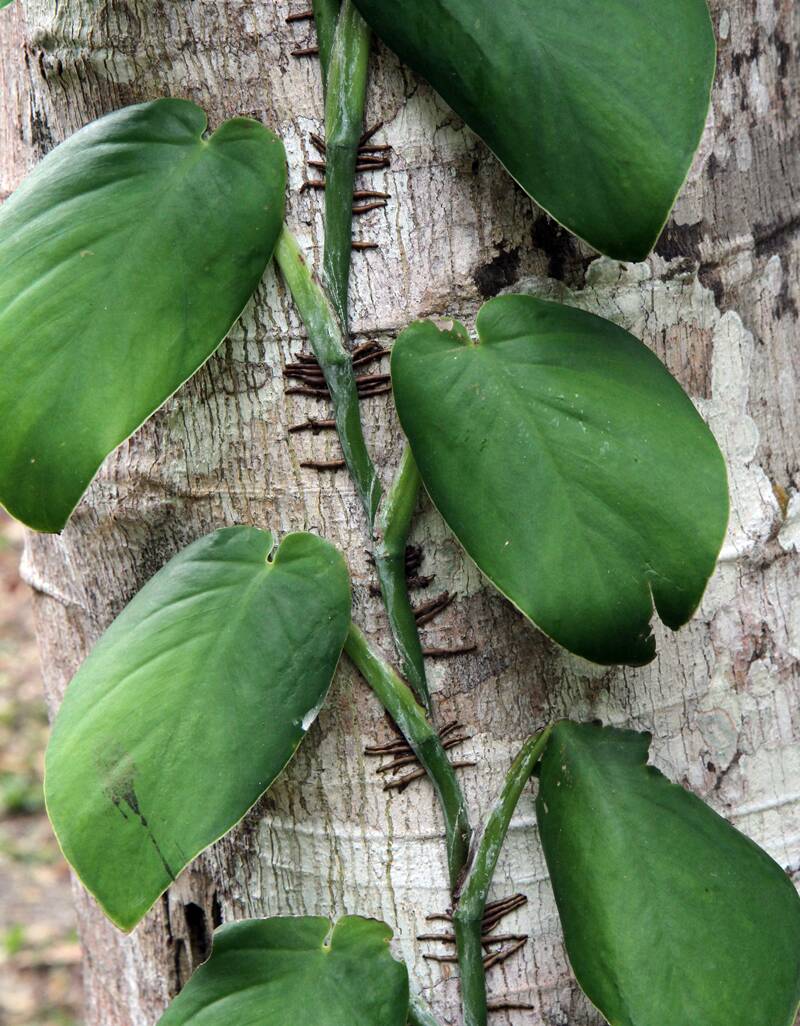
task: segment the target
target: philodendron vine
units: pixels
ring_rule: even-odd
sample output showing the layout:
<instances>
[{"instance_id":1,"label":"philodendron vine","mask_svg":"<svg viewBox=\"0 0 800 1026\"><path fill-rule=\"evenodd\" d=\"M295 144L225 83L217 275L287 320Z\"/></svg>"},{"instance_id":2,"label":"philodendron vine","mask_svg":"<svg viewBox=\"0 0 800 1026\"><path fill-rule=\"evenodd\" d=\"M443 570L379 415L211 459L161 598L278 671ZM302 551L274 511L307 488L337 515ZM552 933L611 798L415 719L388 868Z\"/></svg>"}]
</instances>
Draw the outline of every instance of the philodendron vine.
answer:
<instances>
[{"instance_id":1,"label":"philodendron vine","mask_svg":"<svg viewBox=\"0 0 800 1026\"><path fill-rule=\"evenodd\" d=\"M113 922L130 931L193 857L233 827L281 773L314 721L344 650L393 720L437 793L444 819L465 1026L486 1026L484 934L492 875L520 793L538 775L537 819L573 969L589 999L614 1026L791 1026L800 998L800 899L777 864L701 802L647 765L648 735L562 720L525 743L486 822L473 829L456 772L439 733L405 575L406 542L421 483L470 557L526 617L568 650L601 664L641 664L653 659L652 613L676 630L693 615L718 556L728 517L726 472L716 443L687 396L643 343L602 318L526 296L499 296L479 311L475 340L463 325L413 324L396 340L391 383L408 445L385 495L365 441L346 319L354 177L359 159L371 28L432 83L540 205L600 251L618 259L642 260L655 242L691 162L707 114L715 47L705 0L502 0L408 0L401 16L391 0L313 0L326 101L326 235L321 284L284 224L285 154L280 140L253 119L233 118L207 137L204 112L183 99L157 99L103 117L54 150L0 210L1 502L24 523L38 530L61 531L103 459L209 358L243 309L273 256L298 308L333 405L333 422L362 505L402 676L374 652L351 618L350 582L343 557L326 541L302 532L277 539L252 526L223 527L180 552L150 580L111 626L70 683L47 750L45 790L49 814L66 858ZM387 946L389 927L353 915L337 922L307 916L235 923L218 930L211 956L163 1016L162 1025L437 1026Z\"/></svg>"}]
</instances>

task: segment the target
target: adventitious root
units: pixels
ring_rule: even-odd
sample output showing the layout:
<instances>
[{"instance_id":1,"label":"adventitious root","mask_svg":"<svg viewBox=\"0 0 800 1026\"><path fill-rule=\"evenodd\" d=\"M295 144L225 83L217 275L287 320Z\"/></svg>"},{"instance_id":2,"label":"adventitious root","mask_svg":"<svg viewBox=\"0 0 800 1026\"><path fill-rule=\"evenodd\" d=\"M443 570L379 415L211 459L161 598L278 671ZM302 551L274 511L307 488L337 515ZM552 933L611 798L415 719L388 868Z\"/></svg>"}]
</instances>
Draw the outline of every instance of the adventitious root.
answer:
<instances>
[{"instance_id":1,"label":"adventitious root","mask_svg":"<svg viewBox=\"0 0 800 1026\"><path fill-rule=\"evenodd\" d=\"M435 575L423 575L419 573L424 556L422 547L418 545L407 545L405 555L405 571L408 591L427 589L435 579ZM427 623L449 606L454 597L446 592L423 604L414 611L418 626ZM423 647L422 651L424 656L432 658L451 658L477 651L478 646L473 643L460 646ZM378 584L374 583L370 585L370 594L376 597L382 595ZM374 557L368 552L368 559L374 566Z\"/></svg>"},{"instance_id":2,"label":"adventitious root","mask_svg":"<svg viewBox=\"0 0 800 1026\"><path fill-rule=\"evenodd\" d=\"M320 53L319 46L309 41L309 43L294 49L289 54L295 58L302 58L316 56ZM288 24L307 22L313 22L314 18L313 10L306 9L291 14L285 19Z\"/></svg>"},{"instance_id":3,"label":"adventitious root","mask_svg":"<svg viewBox=\"0 0 800 1026\"><path fill-rule=\"evenodd\" d=\"M451 658L460 655L476 652L479 648L475 643L462 646L446 647L431 647L423 648L423 655L432 658Z\"/></svg>"},{"instance_id":4,"label":"adventitious root","mask_svg":"<svg viewBox=\"0 0 800 1026\"><path fill-rule=\"evenodd\" d=\"M336 421L333 419L322 419L310 418L306 421L292 426L288 428L289 434L310 431L315 435L323 431L336 431Z\"/></svg>"},{"instance_id":5,"label":"adventitious root","mask_svg":"<svg viewBox=\"0 0 800 1026\"><path fill-rule=\"evenodd\" d=\"M355 170L358 175L390 168L392 147L388 144L370 142L383 125L381 121L363 133L358 144ZM325 175L327 169L326 154L326 141L317 133L311 133L309 139L322 159L309 159L306 164L321 177L309 177L302 183L300 191L313 190L324 190L326 186ZM356 189L353 194L354 202L352 211L355 216L361 216L386 207L390 194L384 191L368 189ZM377 243L365 240L354 240L351 247L355 251L366 251L379 248ZM310 56L319 52L318 48L311 46L291 52L294 57ZM302 20L305 12L301 12L294 20Z\"/></svg>"},{"instance_id":6,"label":"adventitious root","mask_svg":"<svg viewBox=\"0 0 800 1026\"><path fill-rule=\"evenodd\" d=\"M506 961L522 949L529 938L527 934L517 933L497 933L493 932L503 919L526 904L528 900L526 895L519 893L487 904L481 924L481 943L487 951L482 962L486 971ZM417 941L435 942L455 948L456 938L452 931L419 934ZM444 963L458 963L457 954L449 953L427 953L423 956L426 960ZM439 921L453 923L453 909L446 912L432 914L426 917L427 922ZM530 1006L503 1002L494 1006L493 1010L503 1010L511 1008L526 1008ZM501 947L495 948L498 943Z\"/></svg>"},{"instance_id":7,"label":"adventitious root","mask_svg":"<svg viewBox=\"0 0 800 1026\"><path fill-rule=\"evenodd\" d=\"M385 782L383 790L397 790L401 792L413 781L424 778L426 774L410 746L398 731L393 722L389 721L396 736L390 741L380 744L368 746L364 749L364 754L371 758L389 758L389 762L381 764L376 770L378 774L395 773L408 767L416 767L410 772L400 774ZM470 739L471 735L462 733L462 725L455 720L444 726L438 733L444 750L450 750ZM453 762L454 768L463 768L476 765L474 761L462 760Z\"/></svg>"},{"instance_id":8,"label":"adventitious root","mask_svg":"<svg viewBox=\"0 0 800 1026\"><path fill-rule=\"evenodd\" d=\"M286 395L301 395L323 399L330 399L330 393L325 381L323 372L313 354L303 353L298 356L296 361L288 364L284 369L284 377L301 383L296 386L290 386L284 390ZM355 375L359 399L365 399L391 392L390 374L386 373L364 373ZM388 351L375 340L370 340L354 348L352 352L354 368L358 370L388 354ZM305 429L302 425L297 425L289 431L294 432ZM328 424L335 428L334 421L323 421L315 423ZM310 421L306 424L312 424L316 422Z\"/></svg>"},{"instance_id":9,"label":"adventitious root","mask_svg":"<svg viewBox=\"0 0 800 1026\"><path fill-rule=\"evenodd\" d=\"M422 575L418 574L423 558L423 551L420 545L407 545L405 552L405 574L408 591L426 589L435 580L435 575ZM376 582L370 585L370 594L375 597L379 597L381 593L380 587ZM374 567L375 561L372 553L368 553L368 560Z\"/></svg>"},{"instance_id":10,"label":"adventitious root","mask_svg":"<svg viewBox=\"0 0 800 1026\"><path fill-rule=\"evenodd\" d=\"M421 626L431 621L448 607L454 601L454 596L446 590L438 596L418 606L414 609L414 615L418 626Z\"/></svg>"}]
</instances>

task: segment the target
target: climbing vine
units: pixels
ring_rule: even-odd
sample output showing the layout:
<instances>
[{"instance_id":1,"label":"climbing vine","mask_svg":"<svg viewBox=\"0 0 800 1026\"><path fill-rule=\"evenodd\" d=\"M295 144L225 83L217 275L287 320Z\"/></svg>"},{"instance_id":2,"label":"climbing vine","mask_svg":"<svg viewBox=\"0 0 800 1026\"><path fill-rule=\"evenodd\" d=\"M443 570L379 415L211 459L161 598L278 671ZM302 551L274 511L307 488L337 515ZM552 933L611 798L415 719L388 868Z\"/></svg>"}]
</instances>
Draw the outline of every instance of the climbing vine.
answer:
<instances>
[{"instance_id":1,"label":"climbing vine","mask_svg":"<svg viewBox=\"0 0 800 1026\"><path fill-rule=\"evenodd\" d=\"M307 466L348 470L364 510L371 551L400 672L373 651L351 615L350 578L342 553L316 535L225 525L178 553L135 595L76 673L55 720L46 761L46 805L63 852L84 885L119 929L131 931L189 862L238 823L289 763L323 705L342 652L350 659L398 729L397 738L367 751L404 773L390 787L427 777L442 807L452 904L434 938L452 945L460 974L464 1026L486 1026L486 971L518 951L526 939L495 931L520 898L487 903L494 870L521 792L537 776L537 822L575 976L592 1003L617 1026L791 1026L800 1000L800 899L778 865L707 806L648 765L649 736L572 720L550 724L523 745L485 822L473 824L450 752L462 739L457 724L439 723L418 628L446 605L447 595L415 610L408 593L419 559L406 543L422 486L472 561L521 614L565 649L601 665L643 665L654 658L653 614L675 631L692 618L715 566L728 521L727 477L716 441L686 394L644 343L605 319L526 295L500 295L482 306L474 327L411 323L391 347L391 376L365 371L386 353L378 343L351 344L347 309L351 259L353 218L386 202L385 192L356 187L356 176L387 165L389 150L363 122L372 30L423 76L485 141L524 190L565 227L615 260L644 260L660 234L696 151L708 110L716 50L706 1L574 0L406 0L401 15L391 0L318 0L288 21L315 23L318 42L294 53L319 57L325 91L325 136L311 137L319 156L304 187L325 194L325 249L317 275L284 220L286 157L282 141L258 121L237 116L208 134L204 112L185 99L161 98L119 110L85 127L49 154L0 210L0 402L5 413L0 461L0 501L33 530L60 532L104 459L213 355L274 260L305 326L310 349L285 369L294 394L330 401L330 417L297 422L290 433L336 431L343 458ZM435 1026L436 1020L389 949L387 925L350 915L334 924L320 917L280 917L227 924L216 933L212 954L161 1018L162 1026L313 1023L317 1026ZM393 481L385 490L363 434L359 400L391 391L407 442Z\"/></svg>"}]
</instances>

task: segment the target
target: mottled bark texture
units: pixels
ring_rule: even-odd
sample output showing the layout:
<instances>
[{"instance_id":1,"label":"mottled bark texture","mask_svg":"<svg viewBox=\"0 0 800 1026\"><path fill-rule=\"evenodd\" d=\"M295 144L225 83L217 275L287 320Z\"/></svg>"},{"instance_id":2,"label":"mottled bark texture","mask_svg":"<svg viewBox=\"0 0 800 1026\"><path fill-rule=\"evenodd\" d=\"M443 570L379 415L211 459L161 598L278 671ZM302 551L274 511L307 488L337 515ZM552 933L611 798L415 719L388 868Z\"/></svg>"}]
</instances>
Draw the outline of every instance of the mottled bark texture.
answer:
<instances>
[{"instance_id":1,"label":"mottled bark texture","mask_svg":"<svg viewBox=\"0 0 800 1026\"><path fill-rule=\"evenodd\" d=\"M365 185L392 194L387 207L358 219L356 237L380 243L380 249L354 253L352 311L356 342L372 337L388 343L409 320L421 316L473 318L480 300L510 286L558 296L624 323L652 346L705 412L729 460L735 513L721 563L695 621L675 637L659 629L659 658L646 669L603 671L571 658L544 639L483 583L426 501L413 531L425 554L420 573L437 575L419 601L450 588L456 600L424 629L426 645L476 644L475 653L429 663L442 720L457 718L472 736L459 751L480 764L461 773L473 810L485 810L521 740L553 716L595 717L652 730L658 765L708 799L792 872L800 874L800 563L798 387L800 100L788 82L797 76L800 9L794 0L712 0L720 57L712 114L691 176L656 252L646 264L625 266L598 259L542 215L433 92L379 45L373 59L368 120L386 122L376 139L393 144L391 167L363 177ZM336 458L338 442L329 434L286 434L290 424L327 413L324 401L285 395L281 366L305 347L301 327L272 269L253 303L209 365L108 461L61 537L29 537L23 572L38 595L38 622L48 696L54 709L70 676L107 624L156 569L186 542L218 526L246 521L278 530L317 529L345 550L354 576L356 616L387 651L385 620L371 590L362 516L346 473L304 470L301 460ZM280 913L365 913L392 923L416 980L447 1024L459 1021L453 968L423 958L438 947L414 939L448 902L441 820L427 783L387 793L363 747L391 734L378 706L348 666L342 666L327 707L286 776L237 830L198 860L129 939L118 934L76 887L86 968L89 1026L150 1026L208 949L210 933L218 921ZM286 25L290 0L17 0L0 21L2 102L0 188L11 191L31 163L83 124L116 107L166 94L190 97L207 108L212 124L239 112L262 118L285 138L290 160L289 221L318 262L322 243L321 193L300 189L323 108L317 60L289 56L314 35L307 23ZM523 801L498 872L494 897L521 891L530 899L505 925L532 936L522 952L490 973L490 997L529 1001L536 1011L494 1014L498 1025L538 1022L587 1026L598 1021L570 978L528 795ZM387 478L400 453L400 438L387 396L363 402L367 432Z\"/></svg>"}]
</instances>

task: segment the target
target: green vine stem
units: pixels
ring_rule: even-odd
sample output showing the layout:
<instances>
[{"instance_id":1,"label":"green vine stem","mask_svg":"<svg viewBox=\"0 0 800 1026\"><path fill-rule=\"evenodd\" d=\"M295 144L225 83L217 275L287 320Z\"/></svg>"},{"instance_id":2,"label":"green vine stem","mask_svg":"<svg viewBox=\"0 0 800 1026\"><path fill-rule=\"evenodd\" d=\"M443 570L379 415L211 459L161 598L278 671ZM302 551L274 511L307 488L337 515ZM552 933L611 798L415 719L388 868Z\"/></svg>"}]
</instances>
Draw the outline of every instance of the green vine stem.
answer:
<instances>
[{"instance_id":1,"label":"green vine stem","mask_svg":"<svg viewBox=\"0 0 800 1026\"><path fill-rule=\"evenodd\" d=\"M473 841L468 870L459 894L453 918L459 960L463 1014L463 1026L487 1026L487 1002L482 940L482 921L489 891L499 855L520 796L544 750L552 728L548 726L544 731L526 741L511 767L505 781L499 798L480 832Z\"/></svg>"},{"instance_id":2,"label":"green vine stem","mask_svg":"<svg viewBox=\"0 0 800 1026\"><path fill-rule=\"evenodd\" d=\"M345 461L354 481L366 514L371 535L378 529L375 550L375 563L394 641L409 681L428 711L430 702L418 630L410 604L405 576L405 543L419 488L418 473L410 452L404 454L398 474L381 512L380 523L375 525L382 496L382 488L364 439L352 359L345 346L339 321L327 295L314 278L293 236L285 226L276 246L275 258L307 330L312 350L322 370L332 398L336 423Z\"/></svg>"},{"instance_id":3,"label":"green vine stem","mask_svg":"<svg viewBox=\"0 0 800 1026\"><path fill-rule=\"evenodd\" d=\"M440 1026L440 1024L424 1001L418 996L412 993L410 996L407 1020L408 1026Z\"/></svg>"},{"instance_id":4,"label":"green vine stem","mask_svg":"<svg viewBox=\"0 0 800 1026\"><path fill-rule=\"evenodd\" d=\"M323 87L327 90L327 78L336 26L340 8L340 0L312 0L312 7L317 35L322 73Z\"/></svg>"},{"instance_id":5,"label":"green vine stem","mask_svg":"<svg viewBox=\"0 0 800 1026\"><path fill-rule=\"evenodd\" d=\"M351 0L343 0L335 29L328 66L325 117L326 130L325 175L325 244L323 261L324 279L342 325L348 327L348 294L352 249L352 209L358 149L363 123L370 48L370 32Z\"/></svg>"},{"instance_id":6,"label":"green vine stem","mask_svg":"<svg viewBox=\"0 0 800 1026\"><path fill-rule=\"evenodd\" d=\"M410 446L406 445L395 479L382 504L378 525L374 556L384 601L396 647L401 658L404 675L422 701L429 715L433 714L427 681L419 632L409 597L406 578L405 561L407 539L420 488L421 480Z\"/></svg>"},{"instance_id":7,"label":"green vine stem","mask_svg":"<svg viewBox=\"0 0 800 1026\"><path fill-rule=\"evenodd\" d=\"M308 266L293 235L284 227L275 249L275 259L288 286L308 333L311 348L323 372L332 400L336 425L346 464L354 481L369 523L372 528L382 494L381 485L364 441L355 376L351 357L345 346L338 318L325 292L318 284Z\"/></svg>"},{"instance_id":8,"label":"green vine stem","mask_svg":"<svg viewBox=\"0 0 800 1026\"><path fill-rule=\"evenodd\" d=\"M470 845L471 833L466 806L459 782L438 734L409 687L389 665L371 650L364 635L355 624L351 624L344 649L409 744L434 785L443 811L446 835L448 864L451 890L455 891L466 863Z\"/></svg>"}]
</instances>

